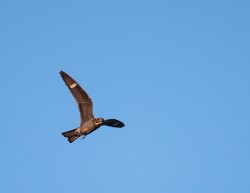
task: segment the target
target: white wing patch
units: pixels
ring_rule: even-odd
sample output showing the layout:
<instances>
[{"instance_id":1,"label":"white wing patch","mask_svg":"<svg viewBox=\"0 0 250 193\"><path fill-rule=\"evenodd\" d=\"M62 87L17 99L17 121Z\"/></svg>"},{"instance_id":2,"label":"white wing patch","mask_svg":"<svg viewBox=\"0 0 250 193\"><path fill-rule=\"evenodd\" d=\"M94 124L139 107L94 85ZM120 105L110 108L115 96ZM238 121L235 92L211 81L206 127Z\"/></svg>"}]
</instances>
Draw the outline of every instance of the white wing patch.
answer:
<instances>
[{"instance_id":1,"label":"white wing patch","mask_svg":"<svg viewBox=\"0 0 250 193\"><path fill-rule=\"evenodd\" d=\"M71 85L70 86L71 89L77 86L77 83L74 83Z\"/></svg>"}]
</instances>

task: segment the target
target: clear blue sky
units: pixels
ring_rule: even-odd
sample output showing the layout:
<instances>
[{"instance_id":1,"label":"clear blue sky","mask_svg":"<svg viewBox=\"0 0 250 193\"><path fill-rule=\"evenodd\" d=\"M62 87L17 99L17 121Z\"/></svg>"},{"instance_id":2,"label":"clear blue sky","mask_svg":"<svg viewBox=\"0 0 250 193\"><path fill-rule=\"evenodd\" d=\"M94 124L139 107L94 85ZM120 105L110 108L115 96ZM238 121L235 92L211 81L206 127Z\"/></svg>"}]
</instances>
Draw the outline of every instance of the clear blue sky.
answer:
<instances>
[{"instance_id":1,"label":"clear blue sky","mask_svg":"<svg viewBox=\"0 0 250 193\"><path fill-rule=\"evenodd\" d=\"M1 130L0 193L53 193L57 192L64 193L72 192L77 193L153 193L250 193L250 28L250 1L245 0L233 1L214 0L204 1L191 0L141 1L134 0L118 1L58 1L13 1L1 0L0 5L0 34L1 100L0 104ZM70 145L60 132L75 128L79 125L80 119L76 103L59 75L59 70L63 70L76 79L93 99L95 117L115 118L124 122L127 127L120 129L102 127L83 140L78 140Z\"/></svg>"}]
</instances>

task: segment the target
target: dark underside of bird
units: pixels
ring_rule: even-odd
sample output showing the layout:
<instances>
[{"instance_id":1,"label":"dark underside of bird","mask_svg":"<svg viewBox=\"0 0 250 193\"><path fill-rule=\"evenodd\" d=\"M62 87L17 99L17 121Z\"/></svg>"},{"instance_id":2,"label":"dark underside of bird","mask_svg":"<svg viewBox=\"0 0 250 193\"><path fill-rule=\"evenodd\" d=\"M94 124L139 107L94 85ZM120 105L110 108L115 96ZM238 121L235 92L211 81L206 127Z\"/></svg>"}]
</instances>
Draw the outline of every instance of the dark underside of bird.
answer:
<instances>
[{"instance_id":1,"label":"dark underside of bird","mask_svg":"<svg viewBox=\"0 0 250 193\"><path fill-rule=\"evenodd\" d=\"M122 122L118 120L114 119L106 119L108 120L104 120L104 123L103 121L102 125L107 126L120 128L125 126L126 125Z\"/></svg>"}]
</instances>

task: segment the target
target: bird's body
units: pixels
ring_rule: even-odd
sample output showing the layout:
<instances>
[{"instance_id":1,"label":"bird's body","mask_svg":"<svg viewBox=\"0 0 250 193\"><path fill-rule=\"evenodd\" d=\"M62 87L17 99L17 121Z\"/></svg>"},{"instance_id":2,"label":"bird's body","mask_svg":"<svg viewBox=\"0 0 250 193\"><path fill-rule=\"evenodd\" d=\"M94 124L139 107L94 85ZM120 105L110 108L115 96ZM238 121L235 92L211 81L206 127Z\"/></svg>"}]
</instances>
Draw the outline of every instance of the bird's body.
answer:
<instances>
[{"instance_id":1,"label":"bird's body","mask_svg":"<svg viewBox=\"0 0 250 193\"><path fill-rule=\"evenodd\" d=\"M94 123L94 119L92 119L88 121L79 127L76 132L77 132L82 135L84 135L88 134L92 132L101 126L97 127L96 127Z\"/></svg>"},{"instance_id":2,"label":"bird's body","mask_svg":"<svg viewBox=\"0 0 250 193\"><path fill-rule=\"evenodd\" d=\"M72 142L78 138L78 137L83 136L84 136L84 137L97 129L101 126L102 122L101 121L99 125L96 125L96 120L94 119L90 119L92 120L89 120L83 124L79 127L73 130L64 132L65 133L61 133L66 137L68 137L70 142Z\"/></svg>"},{"instance_id":3,"label":"bird's body","mask_svg":"<svg viewBox=\"0 0 250 193\"><path fill-rule=\"evenodd\" d=\"M111 119L105 120L102 118L94 118L92 107L92 102L89 96L88 95L80 86L76 81L63 71L60 71L61 76L69 89L76 100L80 113L81 120L80 127L77 128L72 130L68 131L62 133L63 136L68 138L68 141L71 143L81 136L85 136L89 134L103 125L114 127L123 127L124 125L122 122L115 119Z\"/></svg>"}]
</instances>

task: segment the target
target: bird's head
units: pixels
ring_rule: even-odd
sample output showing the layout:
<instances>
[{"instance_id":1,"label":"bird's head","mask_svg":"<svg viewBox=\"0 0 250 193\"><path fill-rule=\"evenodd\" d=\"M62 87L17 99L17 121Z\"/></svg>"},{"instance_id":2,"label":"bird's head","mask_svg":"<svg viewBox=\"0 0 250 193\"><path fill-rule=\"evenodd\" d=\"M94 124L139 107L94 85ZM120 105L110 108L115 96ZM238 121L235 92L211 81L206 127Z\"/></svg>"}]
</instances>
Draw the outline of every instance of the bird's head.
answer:
<instances>
[{"instance_id":1,"label":"bird's head","mask_svg":"<svg viewBox=\"0 0 250 193\"><path fill-rule=\"evenodd\" d=\"M96 127L100 127L104 121L104 119L102 118L99 118L95 119L94 123Z\"/></svg>"}]
</instances>

